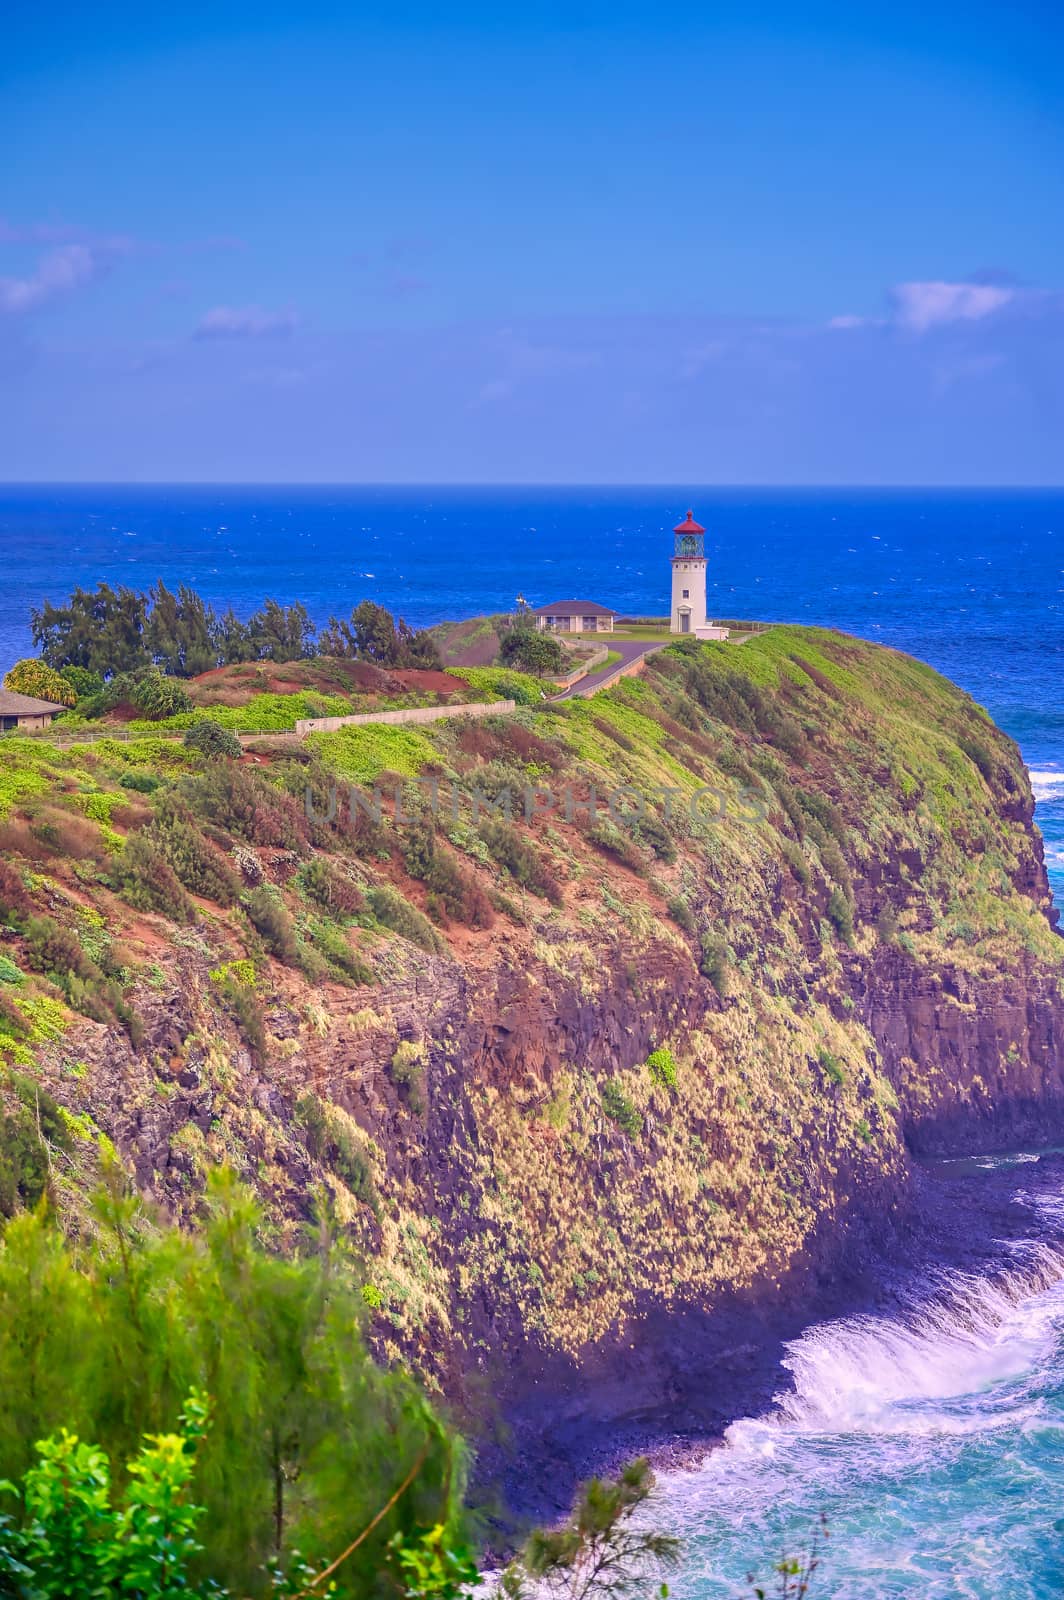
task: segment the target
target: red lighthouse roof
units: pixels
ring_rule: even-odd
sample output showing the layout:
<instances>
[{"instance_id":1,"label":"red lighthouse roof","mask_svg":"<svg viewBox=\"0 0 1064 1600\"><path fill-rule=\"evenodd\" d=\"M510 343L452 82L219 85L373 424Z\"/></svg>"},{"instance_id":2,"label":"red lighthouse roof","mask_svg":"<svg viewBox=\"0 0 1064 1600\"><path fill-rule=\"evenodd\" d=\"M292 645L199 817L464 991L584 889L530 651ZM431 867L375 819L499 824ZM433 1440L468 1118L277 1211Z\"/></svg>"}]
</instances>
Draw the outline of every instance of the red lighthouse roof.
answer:
<instances>
[{"instance_id":1,"label":"red lighthouse roof","mask_svg":"<svg viewBox=\"0 0 1064 1600\"><path fill-rule=\"evenodd\" d=\"M686 518L683 522L677 524L673 531L677 534L689 533L696 534L701 534L705 532L704 527L696 521L693 516L693 511L688 510Z\"/></svg>"}]
</instances>

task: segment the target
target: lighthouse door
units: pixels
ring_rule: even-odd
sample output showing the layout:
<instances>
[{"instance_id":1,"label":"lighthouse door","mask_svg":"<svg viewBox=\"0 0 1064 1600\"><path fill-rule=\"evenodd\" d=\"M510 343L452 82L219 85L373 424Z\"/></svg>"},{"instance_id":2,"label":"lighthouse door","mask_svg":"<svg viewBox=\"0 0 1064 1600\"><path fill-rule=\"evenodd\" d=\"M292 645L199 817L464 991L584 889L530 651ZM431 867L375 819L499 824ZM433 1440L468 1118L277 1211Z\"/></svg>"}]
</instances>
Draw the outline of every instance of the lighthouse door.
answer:
<instances>
[{"instance_id":1,"label":"lighthouse door","mask_svg":"<svg viewBox=\"0 0 1064 1600\"><path fill-rule=\"evenodd\" d=\"M680 611L680 632L685 633L690 632L690 611L685 609Z\"/></svg>"}]
</instances>

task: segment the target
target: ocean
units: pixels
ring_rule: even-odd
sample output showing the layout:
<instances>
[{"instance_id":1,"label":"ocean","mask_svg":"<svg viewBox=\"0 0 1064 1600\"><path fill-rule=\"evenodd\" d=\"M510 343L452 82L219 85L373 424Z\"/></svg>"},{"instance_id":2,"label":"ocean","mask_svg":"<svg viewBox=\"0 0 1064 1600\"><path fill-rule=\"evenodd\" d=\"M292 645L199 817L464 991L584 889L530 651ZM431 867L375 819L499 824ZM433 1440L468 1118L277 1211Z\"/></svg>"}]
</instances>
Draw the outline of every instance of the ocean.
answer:
<instances>
[{"instance_id":1,"label":"ocean","mask_svg":"<svg viewBox=\"0 0 1064 1600\"><path fill-rule=\"evenodd\" d=\"M303 600L318 623L369 596L419 625L511 607L520 592L534 605L562 598L594 599L630 613L662 615L668 606L670 529L690 505L708 530L710 610L717 616L823 623L921 656L969 690L1019 743L1031 774L1052 882L1064 907L1064 491L997 492L662 489L0 487L0 541L7 578L0 599L0 669L30 649L29 610L78 584L188 582L216 604L247 613L266 596ZM789 1347L780 1375L780 1399L767 1415L739 1421L699 1469L665 1476L659 1517L688 1541L684 1563L671 1586L678 1600L717 1600L749 1592L745 1575L780 1551L805 1547L822 1511L832 1532L810 1594L818 1600L1030 1600L1064 1590L1064 1247L1045 1241L1062 1233L1064 1180L1041 1196L1046 1239L1003 1246L989 1275L916 1284L912 1308L810 1328ZM1009 1162L1019 1190L1035 1159Z\"/></svg>"}]
</instances>

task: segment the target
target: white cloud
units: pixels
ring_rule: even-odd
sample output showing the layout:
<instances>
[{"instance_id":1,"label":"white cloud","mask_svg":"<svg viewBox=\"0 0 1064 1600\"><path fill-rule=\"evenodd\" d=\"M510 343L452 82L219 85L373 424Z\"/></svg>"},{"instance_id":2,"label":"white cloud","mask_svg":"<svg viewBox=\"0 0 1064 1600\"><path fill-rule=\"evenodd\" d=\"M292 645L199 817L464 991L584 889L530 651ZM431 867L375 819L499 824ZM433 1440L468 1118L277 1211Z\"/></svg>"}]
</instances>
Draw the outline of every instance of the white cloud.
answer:
<instances>
[{"instance_id":1,"label":"white cloud","mask_svg":"<svg viewBox=\"0 0 1064 1600\"><path fill-rule=\"evenodd\" d=\"M0 277L0 311L17 314L29 311L92 280L108 264L107 253L84 244L69 244L41 256L34 271L27 277Z\"/></svg>"},{"instance_id":2,"label":"white cloud","mask_svg":"<svg viewBox=\"0 0 1064 1600\"><path fill-rule=\"evenodd\" d=\"M958 322L978 321L1002 309L1015 299L1016 291L1012 288L991 284L934 280L902 283L892 289L890 296L896 323L914 332L922 333L933 327Z\"/></svg>"},{"instance_id":3,"label":"white cloud","mask_svg":"<svg viewBox=\"0 0 1064 1600\"><path fill-rule=\"evenodd\" d=\"M292 333L298 325L298 318L291 308L272 312L253 305L245 307L218 306L206 312L196 327L193 336L198 339L254 338L284 336Z\"/></svg>"}]
</instances>

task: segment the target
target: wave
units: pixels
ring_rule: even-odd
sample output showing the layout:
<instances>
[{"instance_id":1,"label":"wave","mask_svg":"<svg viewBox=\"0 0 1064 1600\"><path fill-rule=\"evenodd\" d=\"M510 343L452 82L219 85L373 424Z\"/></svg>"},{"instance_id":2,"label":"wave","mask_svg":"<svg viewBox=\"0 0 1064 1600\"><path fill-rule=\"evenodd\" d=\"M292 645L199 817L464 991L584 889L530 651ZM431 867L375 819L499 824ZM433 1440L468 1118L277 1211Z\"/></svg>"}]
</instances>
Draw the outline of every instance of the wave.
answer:
<instances>
[{"instance_id":1,"label":"wave","mask_svg":"<svg viewBox=\"0 0 1064 1600\"><path fill-rule=\"evenodd\" d=\"M1051 769L1030 769L1029 774L1032 791L1036 802L1046 802L1064 798L1064 772Z\"/></svg>"},{"instance_id":2,"label":"wave","mask_svg":"<svg viewBox=\"0 0 1064 1600\"><path fill-rule=\"evenodd\" d=\"M941 1273L922 1294L892 1316L860 1315L815 1325L787 1345L782 1364L791 1374L794 1386L775 1395L772 1408L763 1418L739 1420L726 1431L724 1450L714 1453L723 1468L728 1454L763 1453L792 1434L973 1432L1017 1420L1015 1410L983 1405L975 1408L948 1404L979 1395L1031 1370L1052 1346L1064 1316L1064 1239L1008 1244L1004 1265L986 1274ZM1055 1232L1064 1220L1060 1207L1042 1201L1037 1208Z\"/></svg>"}]
</instances>

